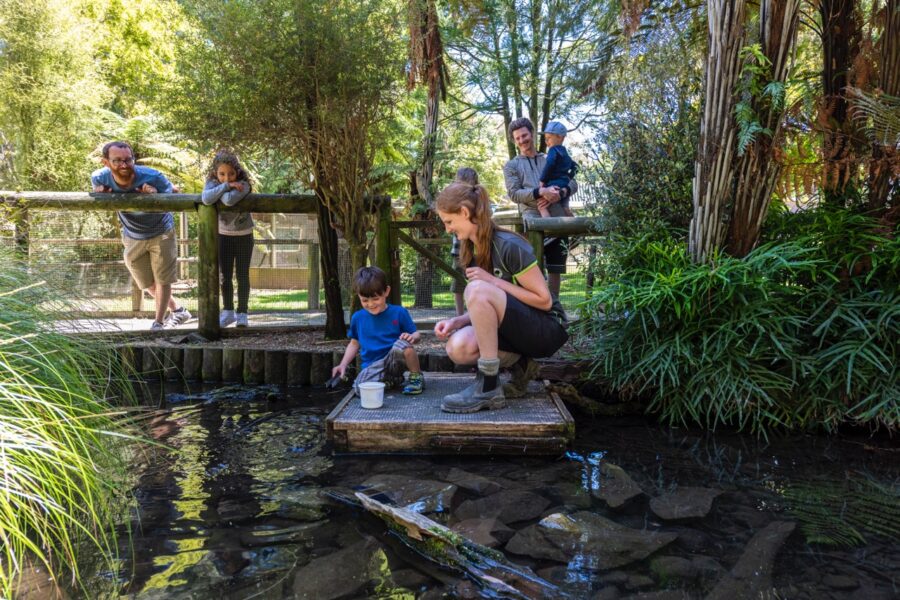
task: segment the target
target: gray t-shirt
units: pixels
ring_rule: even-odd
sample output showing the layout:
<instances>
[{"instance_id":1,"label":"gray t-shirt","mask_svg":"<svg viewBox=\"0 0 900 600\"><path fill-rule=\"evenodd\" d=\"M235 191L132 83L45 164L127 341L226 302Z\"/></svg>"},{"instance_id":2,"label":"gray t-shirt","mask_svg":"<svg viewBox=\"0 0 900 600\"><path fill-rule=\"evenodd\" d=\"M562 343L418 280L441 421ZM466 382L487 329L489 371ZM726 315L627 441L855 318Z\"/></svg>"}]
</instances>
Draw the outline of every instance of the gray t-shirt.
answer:
<instances>
[{"instance_id":1,"label":"gray t-shirt","mask_svg":"<svg viewBox=\"0 0 900 600\"><path fill-rule=\"evenodd\" d=\"M538 263L532 248L528 241L518 234L510 231L495 231L492 239L491 262L494 276L519 286L517 279L520 275ZM557 316L562 324L567 323L567 316L559 300L555 298L549 312ZM469 266L477 266L474 257Z\"/></svg>"}]
</instances>

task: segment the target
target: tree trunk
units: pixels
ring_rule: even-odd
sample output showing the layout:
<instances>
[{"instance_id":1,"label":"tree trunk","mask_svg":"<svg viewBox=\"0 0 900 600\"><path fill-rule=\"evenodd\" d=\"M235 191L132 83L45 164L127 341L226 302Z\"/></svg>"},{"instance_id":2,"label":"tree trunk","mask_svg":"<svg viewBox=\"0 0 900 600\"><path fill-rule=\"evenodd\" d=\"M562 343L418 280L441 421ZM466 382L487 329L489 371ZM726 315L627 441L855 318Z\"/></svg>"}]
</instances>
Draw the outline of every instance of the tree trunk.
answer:
<instances>
[{"instance_id":1,"label":"tree trunk","mask_svg":"<svg viewBox=\"0 0 900 600\"><path fill-rule=\"evenodd\" d=\"M506 0L506 20L510 38L510 56L509 65L513 90L513 101L515 109L515 115L518 119L523 116L521 101L522 97L519 50L520 38L518 30L518 18L516 7L515 0Z\"/></svg>"},{"instance_id":2,"label":"tree trunk","mask_svg":"<svg viewBox=\"0 0 900 600\"><path fill-rule=\"evenodd\" d=\"M819 122L827 123L823 133L823 148L824 168L823 195L826 202L835 205L844 205L847 197L852 195L852 188L856 187L856 177L859 161L853 147L853 137L854 125L849 115L849 103L844 89L851 84L849 75L859 51L861 29L855 0L821 0L819 6L822 23L823 51L823 103Z\"/></svg>"},{"instance_id":3,"label":"tree trunk","mask_svg":"<svg viewBox=\"0 0 900 600\"><path fill-rule=\"evenodd\" d=\"M900 0L886 0L883 22L884 28L880 39L879 68L879 87L884 94L900 98ZM898 152L894 145L889 144L890 140L880 140L873 143L872 158L869 169L868 210L877 213L882 212L891 199L891 167L898 159ZM895 197L898 192L894 191Z\"/></svg>"},{"instance_id":4,"label":"tree trunk","mask_svg":"<svg viewBox=\"0 0 900 600\"><path fill-rule=\"evenodd\" d=\"M539 116L539 121L533 121L538 128L543 131L549 121L549 115L551 107L551 98L554 70L554 60L555 54L553 50L556 24L556 9L557 5L554 1L548 4L548 17L546 55L546 71L543 94L542 104ZM538 149L541 153L546 151L546 142L542 135Z\"/></svg>"},{"instance_id":5,"label":"tree trunk","mask_svg":"<svg viewBox=\"0 0 900 600\"><path fill-rule=\"evenodd\" d=\"M734 115L736 100L734 90L740 74L739 53L745 42L744 28L746 0L710 0L708 4L708 52L706 66L706 83L704 107L693 185L693 215L690 226L689 248L694 260L700 262L708 260L723 244L726 232L724 219L726 207L732 196L734 177L734 156L736 152L736 126Z\"/></svg>"},{"instance_id":6,"label":"tree trunk","mask_svg":"<svg viewBox=\"0 0 900 600\"><path fill-rule=\"evenodd\" d=\"M528 84L529 94L529 99L527 106L529 113L529 117L533 124L540 123L539 103L540 69L542 61L542 43L543 39L542 22L542 0L531 0L530 12L531 30L531 48L530 67Z\"/></svg>"},{"instance_id":7,"label":"tree trunk","mask_svg":"<svg viewBox=\"0 0 900 600\"><path fill-rule=\"evenodd\" d=\"M325 294L326 315L325 334L325 339L342 339L346 337L346 329L344 317L338 262L338 238L337 233L332 226L327 206L322 199L320 190L315 190L319 201L317 205L317 219L320 254L321 276Z\"/></svg>"},{"instance_id":8,"label":"tree trunk","mask_svg":"<svg viewBox=\"0 0 900 600\"><path fill-rule=\"evenodd\" d=\"M774 157L774 151L780 144L781 125L784 115L784 102L779 106L773 106L771 100L764 103L754 97L753 107L763 127L771 131L771 135L759 135L755 141L738 160L736 172L736 189L726 246L731 255L742 257L749 253L757 243L773 190L781 172L782 165ZM770 81L783 83L787 80L789 64L798 24L800 0L760 0L760 42L763 52L771 64Z\"/></svg>"},{"instance_id":9,"label":"tree trunk","mask_svg":"<svg viewBox=\"0 0 900 600\"><path fill-rule=\"evenodd\" d=\"M509 102L507 82L507 78L504 71L505 67L502 58L499 34L495 26L492 31L492 40L493 46L494 62L497 67L498 83L500 94L501 105L500 109L504 122L504 136L506 140L509 157L511 159L517 155L517 150L515 145L508 132L512 119Z\"/></svg>"},{"instance_id":10,"label":"tree trunk","mask_svg":"<svg viewBox=\"0 0 900 600\"><path fill-rule=\"evenodd\" d=\"M437 133L439 117L440 101L440 90L436 81L429 81L425 123L425 131L423 143L423 154L421 163L416 175L416 184L419 194L429 209L434 207L434 198L432 192L432 186Z\"/></svg>"}]
</instances>

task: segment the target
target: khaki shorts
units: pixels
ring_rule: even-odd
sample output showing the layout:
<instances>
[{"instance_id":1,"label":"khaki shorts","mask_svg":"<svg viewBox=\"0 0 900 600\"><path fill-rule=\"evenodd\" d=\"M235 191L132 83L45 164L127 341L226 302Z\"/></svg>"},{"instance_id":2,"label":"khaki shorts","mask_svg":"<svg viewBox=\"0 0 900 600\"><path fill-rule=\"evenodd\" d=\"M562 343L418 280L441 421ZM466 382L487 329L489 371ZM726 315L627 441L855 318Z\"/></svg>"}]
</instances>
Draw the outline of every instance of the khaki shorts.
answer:
<instances>
[{"instance_id":1,"label":"khaki shorts","mask_svg":"<svg viewBox=\"0 0 900 600\"><path fill-rule=\"evenodd\" d=\"M177 279L176 261L177 257L177 248L174 229L170 229L163 234L147 239L140 240L122 236L125 263L131 275L140 289L147 289L153 287L155 283L166 285L175 283Z\"/></svg>"}]
</instances>

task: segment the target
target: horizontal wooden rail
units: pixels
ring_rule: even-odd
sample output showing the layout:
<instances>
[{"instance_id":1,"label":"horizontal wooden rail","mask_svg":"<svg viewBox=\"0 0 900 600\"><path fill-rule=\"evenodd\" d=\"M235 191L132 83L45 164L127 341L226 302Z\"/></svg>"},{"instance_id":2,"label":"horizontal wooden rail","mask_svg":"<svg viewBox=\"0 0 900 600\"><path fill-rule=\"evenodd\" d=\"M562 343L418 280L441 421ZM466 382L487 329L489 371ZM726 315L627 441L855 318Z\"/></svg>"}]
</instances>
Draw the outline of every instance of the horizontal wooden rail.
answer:
<instances>
[{"instance_id":1,"label":"horizontal wooden rail","mask_svg":"<svg viewBox=\"0 0 900 600\"><path fill-rule=\"evenodd\" d=\"M593 233L601 232L594 219L587 217L552 217L548 218L538 217L526 217L523 219L526 232L533 231L540 231L547 235L573 235Z\"/></svg>"},{"instance_id":2,"label":"horizontal wooden rail","mask_svg":"<svg viewBox=\"0 0 900 600\"><path fill-rule=\"evenodd\" d=\"M145 194L123 193L55 192L24 192L0 191L0 201L31 210L116 210L150 212L162 212L196 210L201 201L199 194ZM288 213L303 213L312 214L316 212L317 200L314 194L250 194L236 206L228 207L218 203L216 209L225 212Z\"/></svg>"}]
</instances>

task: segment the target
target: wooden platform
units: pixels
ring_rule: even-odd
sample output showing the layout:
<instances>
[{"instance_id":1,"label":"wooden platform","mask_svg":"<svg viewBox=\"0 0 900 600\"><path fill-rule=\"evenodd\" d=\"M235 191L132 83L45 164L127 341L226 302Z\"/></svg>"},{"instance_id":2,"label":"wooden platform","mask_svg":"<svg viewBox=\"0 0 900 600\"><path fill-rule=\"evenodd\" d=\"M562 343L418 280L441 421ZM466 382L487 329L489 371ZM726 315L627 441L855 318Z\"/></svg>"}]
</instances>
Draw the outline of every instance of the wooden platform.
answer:
<instances>
[{"instance_id":1,"label":"wooden platform","mask_svg":"<svg viewBox=\"0 0 900 600\"><path fill-rule=\"evenodd\" d=\"M386 391L383 408L373 410L361 408L358 397L351 390L327 417L327 435L337 453L385 453L557 455L562 453L574 436L574 421L559 397L546 389L546 383L533 381L525 398L509 400L504 409L467 414L444 413L440 409L441 400L446 395L463 389L473 381L473 374L426 373L426 390L420 396L404 396L399 389Z\"/></svg>"}]
</instances>

